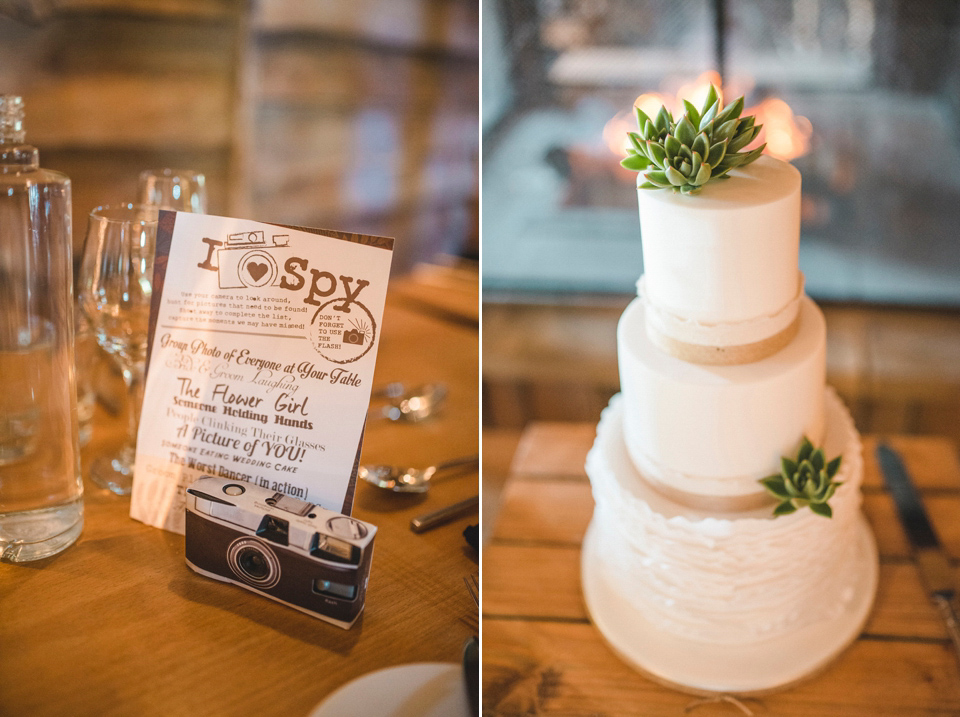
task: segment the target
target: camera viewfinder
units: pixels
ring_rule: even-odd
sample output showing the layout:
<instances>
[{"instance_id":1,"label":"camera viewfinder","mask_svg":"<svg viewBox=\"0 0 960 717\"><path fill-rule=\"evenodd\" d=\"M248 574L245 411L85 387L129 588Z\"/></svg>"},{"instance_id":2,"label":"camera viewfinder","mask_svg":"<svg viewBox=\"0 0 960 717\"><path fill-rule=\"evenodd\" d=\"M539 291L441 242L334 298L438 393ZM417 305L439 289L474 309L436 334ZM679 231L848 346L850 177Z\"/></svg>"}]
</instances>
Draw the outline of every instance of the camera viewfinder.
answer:
<instances>
[{"instance_id":1,"label":"camera viewfinder","mask_svg":"<svg viewBox=\"0 0 960 717\"><path fill-rule=\"evenodd\" d=\"M285 546L289 545L289 525L288 521L268 514L263 517L257 530L256 535L266 540Z\"/></svg>"}]
</instances>

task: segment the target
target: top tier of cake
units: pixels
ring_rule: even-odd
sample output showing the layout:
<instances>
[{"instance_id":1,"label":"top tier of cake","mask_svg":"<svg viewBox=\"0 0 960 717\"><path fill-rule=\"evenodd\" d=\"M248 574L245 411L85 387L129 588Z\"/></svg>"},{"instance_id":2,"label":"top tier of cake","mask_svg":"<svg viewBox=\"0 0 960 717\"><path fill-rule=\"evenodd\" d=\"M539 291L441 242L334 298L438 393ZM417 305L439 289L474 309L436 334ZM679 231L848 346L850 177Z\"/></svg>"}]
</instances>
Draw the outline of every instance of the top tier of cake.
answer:
<instances>
[{"instance_id":1,"label":"top tier of cake","mask_svg":"<svg viewBox=\"0 0 960 717\"><path fill-rule=\"evenodd\" d=\"M671 338L690 343L722 346L760 342L786 330L797 317L803 283L798 268L801 183L800 173L787 163L765 155L743 169L730 171L731 179L709 182L696 197L667 191L638 189L644 268L639 292L655 316L655 327Z\"/></svg>"}]
</instances>

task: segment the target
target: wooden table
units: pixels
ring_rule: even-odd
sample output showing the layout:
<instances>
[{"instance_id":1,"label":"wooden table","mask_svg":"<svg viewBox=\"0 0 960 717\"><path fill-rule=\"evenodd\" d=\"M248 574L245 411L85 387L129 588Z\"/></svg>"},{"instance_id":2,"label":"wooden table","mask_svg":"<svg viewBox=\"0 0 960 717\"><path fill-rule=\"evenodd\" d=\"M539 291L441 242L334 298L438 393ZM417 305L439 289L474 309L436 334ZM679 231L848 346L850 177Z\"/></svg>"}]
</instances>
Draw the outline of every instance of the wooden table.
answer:
<instances>
[{"instance_id":1,"label":"wooden table","mask_svg":"<svg viewBox=\"0 0 960 717\"><path fill-rule=\"evenodd\" d=\"M485 715L682 715L687 707L696 715L740 715L739 708L729 703L696 704L700 698L667 689L641 676L615 656L589 621L580 592L580 544L594 508L590 487L582 467L597 427L586 424L542 423L529 427L519 445L503 495L502 508L491 538L483 550L483 702ZM890 497L886 492L874 458L875 438L865 439L864 510L874 529L881 555L880 582L873 612L861 637L820 675L781 693L741 701L756 715L833 715L873 717L880 715L960 715L960 668L938 613L924 593ZM937 530L954 560L960 557L960 467L955 444L945 439L930 437L894 437L889 442L899 450L922 493Z\"/></svg>"},{"instance_id":2,"label":"wooden table","mask_svg":"<svg viewBox=\"0 0 960 717\"><path fill-rule=\"evenodd\" d=\"M463 583L463 577L477 572L477 556L460 535L467 525L479 522L475 514L418 536L407 529L411 518L478 493L476 473L439 482L424 496L385 494L365 483L358 487L355 515L379 527L365 611L353 629L345 631L234 586L203 578L185 567L183 537L143 525L128 518L129 502L85 481L85 527L79 542L56 557L33 563L0 566L0 715L194 715L305 715L335 689L354 678L377 669L413 662L460 662L463 643L476 632L477 610ZM416 289L401 282L403 291L391 292L385 313L375 383L443 381L450 387L445 413L418 425L369 420L363 452L363 462L419 465L478 452L478 335L476 322L415 307L405 299ZM122 441L123 420L98 412L93 441L83 452L84 465Z\"/></svg>"}]
</instances>

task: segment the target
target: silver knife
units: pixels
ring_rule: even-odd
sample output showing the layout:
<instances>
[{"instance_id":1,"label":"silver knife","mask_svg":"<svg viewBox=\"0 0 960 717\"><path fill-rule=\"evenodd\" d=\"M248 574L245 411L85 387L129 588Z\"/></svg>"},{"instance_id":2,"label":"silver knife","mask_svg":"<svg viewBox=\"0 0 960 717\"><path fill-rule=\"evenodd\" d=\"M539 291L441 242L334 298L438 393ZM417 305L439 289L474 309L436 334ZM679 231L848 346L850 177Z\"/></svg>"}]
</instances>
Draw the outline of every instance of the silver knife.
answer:
<instances>
[{"instance_id":1,"label":"silver knife","mask_svg":"<svg viewBox=\"0 0 960 717\"><path fill-rule=\"evenodd\" d=\"M876 453L887 488L891 493L910 544L925 588L942 616L955 649L958 660L960 660L960 602L954 572L929 519L920 497L907 472L898 454L886 444L879 444Z\"/></svg>"},{"instance_id":2,"label":"silver knife","mask_svg":"<svg viewBox=\"0 0 960 717\"><path fill-rule=\"evenodd\" d=\"M416 533L421 533L432 529L471 512L477 509L479 505L479 495L438 510L433 512L416 517L411 520L410 529Z\"/></svg>"}]
</instances>

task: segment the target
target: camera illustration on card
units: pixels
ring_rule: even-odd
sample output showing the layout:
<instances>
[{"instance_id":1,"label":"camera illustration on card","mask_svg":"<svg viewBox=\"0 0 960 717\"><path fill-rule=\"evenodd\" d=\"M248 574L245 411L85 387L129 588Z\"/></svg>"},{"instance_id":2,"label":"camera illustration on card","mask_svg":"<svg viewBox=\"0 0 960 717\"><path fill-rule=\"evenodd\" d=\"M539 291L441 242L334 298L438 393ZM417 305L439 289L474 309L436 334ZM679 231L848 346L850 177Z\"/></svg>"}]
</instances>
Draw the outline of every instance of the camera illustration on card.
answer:
<instances>
[{"instance_id":1,"label":"camera illustration on card","mask_svg":"<svg viewBox=\"0 0 960 717\"><path fill-rule=\"evenodd\" d=\"M360 320L352 320L348 321L352 328L344 329L342 336L342 343L362 346L371 336L370 326L366 321Z\"/></svg>"},{"instance_id":2,"label":"camera illustration on card","mask_svg":"<svg viewBox=\"0 0 960 717\"><path fill-rule=\"evenodd\" d=\"M346 629L352 626L363 609L377 527L294 497L249 483L210 476L200 476L186 490L186 563L197 573L217 580L234 584Z\"/></svg>"},{"instance_id":3,"label":"camera illustration on card","mask_svg":"<svg viewBox=\"0 0 960 717\"><path fill-rule=\"evenodd\" d=\"M280 281L280 267L292 253L288 235L272 235L268 243L263 230L257 231L241 232L228 235L227 244L218 250L219 282L220 288L253 288L274 285Z\"/></svg>"}]
</instances>

